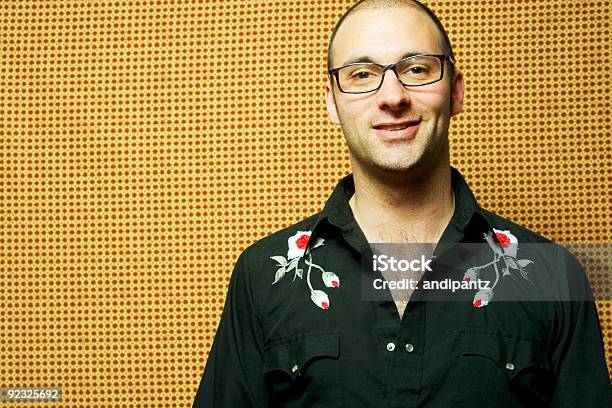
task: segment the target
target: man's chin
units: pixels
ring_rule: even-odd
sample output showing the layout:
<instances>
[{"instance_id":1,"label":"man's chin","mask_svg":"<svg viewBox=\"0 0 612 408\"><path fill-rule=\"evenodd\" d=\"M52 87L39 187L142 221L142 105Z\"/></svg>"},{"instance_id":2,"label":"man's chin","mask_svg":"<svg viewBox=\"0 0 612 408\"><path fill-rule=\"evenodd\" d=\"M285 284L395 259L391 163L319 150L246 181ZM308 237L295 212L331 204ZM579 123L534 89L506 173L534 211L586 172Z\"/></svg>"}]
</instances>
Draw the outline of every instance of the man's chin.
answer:
<instances>
[{"instance_id":1,"label":"man's chin","mask_svg":"<svg viewBox=\"0 0 612 408\"><path fill-rule=\"evenodd\" d=\"M404 151L390 151L386 149L375 149L376 153L371 149L370 154L360 155L351 154L353 162L356 158L356 163L365 170L380 174L391 174L409 173L417 170L423 166L422 160L423 156L419 154L415 155L413 151L408 152Z\"/></svg>"},{"instance_id":2,"label":"man's chin","mask_svg":"<svg viewBox=\"0 0 612 408\"><path fill-rule=\"evenodd\" d=\"M417 170L420 166L418 161L414 160L409 161L405 160L390 161L390 160L375 161L372 165L378 170L382 172L395 173L406 173Z\"/></svg>"}]
</instances>

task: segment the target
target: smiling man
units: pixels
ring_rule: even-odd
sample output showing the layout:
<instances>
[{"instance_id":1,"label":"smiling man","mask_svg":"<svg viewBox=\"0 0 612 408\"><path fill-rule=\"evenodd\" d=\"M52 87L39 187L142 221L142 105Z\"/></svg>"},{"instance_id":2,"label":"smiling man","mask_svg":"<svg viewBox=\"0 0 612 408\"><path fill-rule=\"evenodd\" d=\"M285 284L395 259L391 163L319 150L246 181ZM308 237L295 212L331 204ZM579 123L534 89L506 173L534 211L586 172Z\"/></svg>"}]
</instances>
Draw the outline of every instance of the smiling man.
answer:
<instances>
[{"instance_id":1,"label":"smiling man","mask_svg":"<svg viewBox=\"0 0 612 408\"><path fill-rule=\"evenodd\" d=\"M328 50L329 78L324 87L329 120L341 127L349 149L352 173L339 182L322 211L254 243L240 255L233 272L222 317L193 407L482 407L607 407L610 387L598 317L586 275L571 253L541 236L480 207L461 174L450 165L448 131L450 119L461 112L464 89L463 73L455 68L451 45L443 26L432 12L418 1L359 1L340 19L333 32ZM418 254L387 266L413 265L415 258L428 265L424 273L401 280L403 292L390 292L385 285L368 289L372 282L384 282L378 270L366 270L376 258L373 248L379 243L433 244L433 262ZM451 286L457 283L470 287L461 294L426 295L416 282ZM486 257L461 245L469 243L485 246ZM492 285L479 285L488 273L496 278ZM384 297L378 300L369 295L383 287Z\"/></svg>"},{"instance_id":2,"label":"smiling man","mask_svg":"<svg viewBox=\"0 0 612 408\"><path fill-rule=\"evenodd\" d=\"M355 192L349 202L354 217L369 242L438 242L453 214L454 195L452 190L448 138L449 117L460 113L463 94L463 74L454 68L450 43L437 18L411 2L360 2L340 22L330 42L328 61L330 78L325 87L328 113L331 122L341 125L349 149ZM407 302L405 298L395 301L401 315Z\"/></svg>"}]
</instances>

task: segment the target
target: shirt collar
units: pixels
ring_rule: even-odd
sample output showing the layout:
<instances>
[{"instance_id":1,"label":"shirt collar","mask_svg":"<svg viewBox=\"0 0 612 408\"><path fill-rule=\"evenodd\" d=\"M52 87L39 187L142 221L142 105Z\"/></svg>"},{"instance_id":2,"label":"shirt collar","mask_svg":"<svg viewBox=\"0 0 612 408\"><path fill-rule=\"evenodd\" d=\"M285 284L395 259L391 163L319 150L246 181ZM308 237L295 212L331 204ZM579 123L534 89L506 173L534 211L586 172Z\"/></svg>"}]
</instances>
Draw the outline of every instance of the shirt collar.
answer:
<instances>
[{"instance_id":1,"label":"shirt collar","mask_svg":"<svg viewBox=\"0 0 612 408\"><path fill-rule=\"evenodd\" d=\"M450 165L451 177L451 184L455 194L455 208L449 225L440 240L445 242L449 241L478 242L482 241L482 234L492 228L482 214L482 210L465 179L457 169ZM314 237L323 224L327 223L342 229L354 221L354 216L349 205L349 200L355 191L353 174L349 174L341 179L333 191L319 215L311 233ZM478 241L470 241L474 239Z\"/></svg>"}]
</instances>

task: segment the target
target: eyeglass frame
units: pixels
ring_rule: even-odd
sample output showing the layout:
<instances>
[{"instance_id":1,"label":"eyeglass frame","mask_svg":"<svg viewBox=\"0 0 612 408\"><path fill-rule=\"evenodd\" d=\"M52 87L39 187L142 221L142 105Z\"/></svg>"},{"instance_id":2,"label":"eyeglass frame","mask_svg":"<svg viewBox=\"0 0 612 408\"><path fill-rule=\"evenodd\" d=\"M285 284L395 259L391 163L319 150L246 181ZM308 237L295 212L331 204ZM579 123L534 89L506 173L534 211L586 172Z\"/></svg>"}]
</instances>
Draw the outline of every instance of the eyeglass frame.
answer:
<instances>
[{"instance_id":1,"label":"eyeglass frame","mask_svg":"<svg viewBox=\"0 0 612 408\"><path fill-rule=\"evenodd\" d=\"M335 78L337 86L341 92L349 94L360 94L374 92L380 89L384 81L384 77L387 70L391 69L395 73L396 77L401 84L406 87L417 87L429 85L438 82L444 78L444 63L447 59L454 67L456 61L452 56L445 54L417 54L404 58L393 64L384 65L380 64L364 62L356 62L328 70L330 76ZM408 85L402 82L399 75L396 70L396 66L407 60L423 56L436 57L441 61L441 71L439 79L424 84L416 85ZM381 80L379 86L374 89L366 91L352 92L344 91L341 86L338 75L339 70L354 65L363 65L366 64L382 67Z\"/></svg>"}]
</instances>

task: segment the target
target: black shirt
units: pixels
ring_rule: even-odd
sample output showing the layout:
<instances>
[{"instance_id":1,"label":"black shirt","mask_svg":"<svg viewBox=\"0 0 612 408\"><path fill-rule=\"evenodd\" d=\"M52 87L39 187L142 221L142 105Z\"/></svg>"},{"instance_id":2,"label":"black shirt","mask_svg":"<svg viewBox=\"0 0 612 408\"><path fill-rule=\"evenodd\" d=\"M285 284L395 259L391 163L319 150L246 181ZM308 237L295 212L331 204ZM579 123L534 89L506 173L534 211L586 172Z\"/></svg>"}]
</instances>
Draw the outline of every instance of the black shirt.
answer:
<instances>
[{"instance_id":1,"label":"black shirt","mask_svg":"<svg viewBox=\"0 0 612 408\"><path fill-rule=\"evenodd\" d=\"M498 407L610 407L610 384L598 317L586 276L570 252L546 239L479 206L461 174L451 166L451 182L455 195L455 211L435 250L434 273L427 276L440 279L450 276L462 282L468 266L480 264L469 250L452 251L464 243L483 243L488 232L498 246L507 246L504 234L497 235L492 231L505 231L520 244L529 243L554 245L557 263L552 264L532 252L528 267L530 282L525 287L547 286L547 301L498 301L503 295L477 298L475 289L459 300L431 300L419 290L414 292L401 320L393 299L365 300L363 259L373 254L347 203L355 191L352 174L340 181L321 212L252 244L239 256L232 275L222 317L193 406L198 407ZM505 270L497 288L523 285L527 279L508 277ZM567 301L570 295L581 301Z\"/></svg>"}]
</instances>

